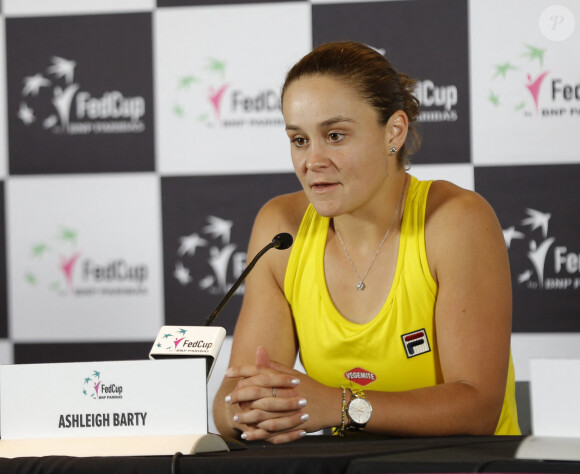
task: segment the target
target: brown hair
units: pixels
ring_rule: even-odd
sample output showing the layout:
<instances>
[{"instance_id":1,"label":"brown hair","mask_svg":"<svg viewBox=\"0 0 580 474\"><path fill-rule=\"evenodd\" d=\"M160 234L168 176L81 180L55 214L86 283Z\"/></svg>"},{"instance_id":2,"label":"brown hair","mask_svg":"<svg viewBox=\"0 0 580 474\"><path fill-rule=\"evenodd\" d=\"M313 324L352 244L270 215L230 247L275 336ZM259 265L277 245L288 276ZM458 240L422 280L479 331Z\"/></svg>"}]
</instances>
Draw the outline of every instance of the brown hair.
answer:
<instances>
[{"instance_id":1,"label":"brown hair","mask_svg":"<svg viewBox=\"0 0 580 474\"><path fill-rule=\"evenodd\" d=\"M412 152L416 152L420 145L420 137L413 124L417 118L419 111L419 101L412 93L416 82L404 73L398 73L384 56L375 50L361 43L345 41L326 43L316 48L304 57L289 70L282 89L282 100L287 89L292 82L304 76L313 75L327 75L338 79L355 88L364 100L377 110L380 124L385 125L394 112L401 110L405 112L409 120L409 131L406 143L401 148L398 152L397 158L400 166L407 163L407 158Z\"/></svg>"}]
</instances>

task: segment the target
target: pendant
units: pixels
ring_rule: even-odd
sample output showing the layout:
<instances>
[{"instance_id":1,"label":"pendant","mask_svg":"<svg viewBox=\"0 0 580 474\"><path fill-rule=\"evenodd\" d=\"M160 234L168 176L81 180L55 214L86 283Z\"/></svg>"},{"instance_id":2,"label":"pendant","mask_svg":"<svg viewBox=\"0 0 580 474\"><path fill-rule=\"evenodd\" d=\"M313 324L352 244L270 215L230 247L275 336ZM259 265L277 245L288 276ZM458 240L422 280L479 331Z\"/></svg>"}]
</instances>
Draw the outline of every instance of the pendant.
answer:
<instances>
[{"instance_id":1,"label":"pendant","mask_svg":"<svg viewBox=\"0 0 580 474\"><path fill-rule=\"evenodd\" d=\"M365 289L365 285L362 280L357 284L357 288L360 292L361 291Z\"/></svg>"}]
</instances>

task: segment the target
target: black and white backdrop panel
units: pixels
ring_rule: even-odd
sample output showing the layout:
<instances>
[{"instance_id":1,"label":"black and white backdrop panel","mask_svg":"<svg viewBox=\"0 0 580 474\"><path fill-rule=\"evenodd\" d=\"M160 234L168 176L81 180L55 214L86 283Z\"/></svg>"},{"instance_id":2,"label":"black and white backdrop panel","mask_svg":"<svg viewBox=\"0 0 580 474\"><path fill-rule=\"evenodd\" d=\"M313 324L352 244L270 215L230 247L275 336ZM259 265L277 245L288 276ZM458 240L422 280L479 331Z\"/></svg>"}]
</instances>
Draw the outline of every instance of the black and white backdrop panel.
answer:
<instances>
[{"instance_id":1,"label":"black and white backdrop panel","mask_svg":"<svg viewBox=\"0 0 580 474\"><path fill-rule=\"evenodd\" d=\"M575 0L493 0L303 1L83 0L2 0L0 12L0 363L145 359L160 325L200 325L245 266L247 243L255 213L272 195L297 190L279 104L279 92L285 72L301 56L321 42L346 39L362 41L385 53L398 68L417 78L423 148L413 159L411 173L420 178L446 179L482 194L496 208L510 256L514 297L514 330L512 346L518 380L529 379L527 361L533 357L580 357L580 196L576 188L580 178L580 4ZM219 318L231 336L243 288ZM229 354L229 340L211 380L210 398L222 376Z\"/></svg>"}]
</instances>

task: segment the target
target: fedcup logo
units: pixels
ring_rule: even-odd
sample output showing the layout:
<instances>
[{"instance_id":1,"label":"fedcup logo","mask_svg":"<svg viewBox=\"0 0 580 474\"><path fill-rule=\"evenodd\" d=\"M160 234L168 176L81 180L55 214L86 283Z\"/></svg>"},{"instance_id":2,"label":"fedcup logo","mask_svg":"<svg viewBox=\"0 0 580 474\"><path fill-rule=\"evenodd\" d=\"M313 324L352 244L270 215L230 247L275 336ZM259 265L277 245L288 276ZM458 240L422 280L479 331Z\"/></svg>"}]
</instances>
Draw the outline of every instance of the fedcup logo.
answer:
<instances>
[{"instance_id":1,"label":"fedcup logo","mask_svg":"<svg viewBox=\"0 0 580 474\"><path fill-rule=\"evenodd\" d=\"M62 294L70 293L74 290L73 275L76 264L82 253L77 247L77 231L68 227L61 227L53 239L36 242L31 245L30 257L28 268L25 272L24 278L29 285L33 287L41 286L46 287L51 291ZM56 269L52 268L56 264ZM50 261L47 266L47 261Z\"/></svg>"},{"instance_id":2,"label":"fedcup logo","mask_svg":"<svg viewBox=\"0 0 580 474\"><path fill-rule=\"evenodd\" d=\"M176 352L178 347L184 342L187 330L181 328L175 333L165 333L159 336L158 340L156 341L155 346L159 349L163 349L167 352Z\"/></svg>"},{"instance_id":3,"label":"fedcup logo","mask_svg":"<svg viewBox=\"0 0 580 474\"><path fill-rule=\"evenodd\" d=\"M172 113L177 119L193 121L195 125L213 128L250 127L279 126L284 124L281 114L280 96L275 89L252 86L252 89L239 85L240 81L231 75L228 71L228 61L208 56L202 60L202 66L189 73L177 77L173 96Z\"/></svg>"},{"instance_id":4,"label":"fedcup logo","mask_svg":"<svg viewBox=\"0 0 580 474\"><path fill-rule=\"evenodd\" d=\"M458 120L458 113L455 107L458 103L458 89L456 85L452 84L437 84L429 79L417 81L415 89L413 92L420 103L420 112L418 118L418 122L452 122Z\"/></svg>"},{"instance_id":5,"label":"fedcup logo","mask_svg":"<svg viewBox=\"0 0 580 474\"><path fill-rule=\"evenodd\" d=\"M51 133L65 135L110 134L119 134L142 133L146 129L142 119L146 112L145 99L140 96L126 96L118 90L107 91L99 97L94 97L91 92L83 89L82 85L75 81L76 61L58 56L52 56L49 64L42 70L32 75L24 77L20 103L17 116L26 127L39 127Z\"/></svg>"},{"instance_id":6,"label":"fedcup logo","mask_svg":"<svg viewBox=\"0 0 580 474\"><path fill-rule=\"evenodd\" d=\"M30 256L24 272L24 278L29 287L35 289L43 289L60 296L88 297L93 296L135 296L148 294L148 290L145 285L149 276L149 270L147 264L129 262L124 258L120 257L103 260L93 258L90 254L78 246L79 232L73 228L64 226L59 228L54 236L47 239L36 241L30 245Z\"/></svg>"},{"instance_id":7,"label":"fedcup logo","mask_svg":"<svg viewBox=\"0 0 580 474\"><path fill-rule=\"evenodd\" d=\"M187 74L180 77L177 82L176 93L177 97L173 106L173 114L179 118L184 118L189 117L193 112L197 122L213 126L221 123L221 110L224 94L229 87L229 83L225 82L226 70L226 62L215 58L207 57L205 65L201 71L194 74ZM193 95L195 99L195 107L187 107Z\"/></svg>"},{"instance_id":8,"label":"fedcup logo","mask_svg":"<svg viewBox=\"0 0 580 474\"><path fill-rule=\"evenodd\" d=\"M580 84L577 77L572 79L559 72L566 64L552 64L551 69L545 65L549 57L548 48L532 44L523 44L519 53L507 58L503 58L494 64L490 72L490 90L488 98L489 103L499 112L506 113L512 113L526 117L539 117L544 118L573 116L580 117Z\"/></svg>"},{"instance_id":9,"label":"fedcup logo","mask_svg":"<svg viewBox=\"0 0 580 474\"><path fill-rule=\"evenodd\" d=\"M185 353L189 354L194 353L206 354L214 344L205 340L197 338L194 341L187 336L188 330L181 328L177 328L173 331L164 333L159 335L154 345L156 349L166 354L177 353Z\"/></svg>"},{"instance_id":10,"label":"fedcup logo","mask_svg":"<svg viewBox=\"0 0 580 474\"><path fill-rule=\"evenodd\" d=\"M246 260L246 253L236 251L237 245L231 242L231 237L233 221L210 215L207 219L207 225L200 230L179 238L179 245L177 251L178 256L173 274L174 278L183 286L196 285L200 290L212 295L226 294L233 283L228 283L228 272L230 268L234 278L239 277L245 268ZM204 260L208 264L203 268L210 270L195 282L191 274L191 267L199 260Z\"/></svg>"},{"instance_id":11,"label":"fedcup logo","mask_svg":"<svg viewBox=\"0 0 580 474\"><path fill-rule=\"evenodd\" d=\"M518 224L514 224L503 230L504 239L509 253L524 252L529 264L523 268L517 269L517 284L532 290L563 290L580 288L580 277L576 276L580 271L580 254L564 245L558 244L556 237L549 234L549 223L552 216L551 213L529 208L526 208L524 216Z\"/></svg>"},{"instance_id":12,"label":"fedcup logo","mask_svg":"<svg viewBox=\"0 0 580 474\"><path fill-rule=\"evenodd\" d=\"M104 383L101 377L101 371L93 370L92 374L84 378L82 384L82 396L88 399L98 400L103 399L123 399L123 386L115 383Z\"/></svg>"},{"instance_id":13,"label":"fedcup logo","mask_svg":"<svg viewBox=\"0 0 580 474\"><path fill-rule=\"evenodd\" d=\"M547 50L531 45L523 45L522 52L515 57L494 65L489 102L497 108L511 107L515 111L529 115L533 113L537 114L540 90L549 71L544 70L544 57ZM522 87L517 87L519 94L514 100L508 94L502 90L506 82L511 83L515 82Z\"/></svg>"},{"instance_id":14,"label":"fedcup logo","mask_svg":"<svg viewBox=\"0 0 580 474\"><path fill-rule=\"evenodd\" d=\"M449 122L458 120L458 114L455 107L458 103L458 89L456 85L452 84L439 84L430 79L426 78L417 82L413 93L420 103L420 112L417 120L420 122ZM387 51L383 48L378 48L371 45L366 45L384 56Z\"/></svg>"}]
</instances>

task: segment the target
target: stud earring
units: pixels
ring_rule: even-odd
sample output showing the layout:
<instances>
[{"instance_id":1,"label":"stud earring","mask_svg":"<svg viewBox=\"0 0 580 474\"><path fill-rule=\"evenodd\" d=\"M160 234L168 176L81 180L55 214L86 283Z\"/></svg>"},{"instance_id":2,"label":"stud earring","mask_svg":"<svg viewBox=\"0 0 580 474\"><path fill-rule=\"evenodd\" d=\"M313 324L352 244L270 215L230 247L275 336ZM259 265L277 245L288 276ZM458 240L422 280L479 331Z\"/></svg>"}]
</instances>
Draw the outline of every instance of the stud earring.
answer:
<instances>
[{"instance_id":1,"label":"stud earring","mask_svg":"<svg viewBox=\"0 0 580 474\"><path fill-rule=\"evenodd\" d=\"M397 152L397 148L393 146L393 148L392 146L389 150L390 154L393 154Z\"/></svg>"}]
</instances>

